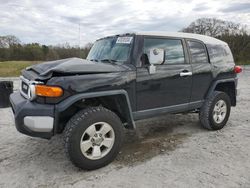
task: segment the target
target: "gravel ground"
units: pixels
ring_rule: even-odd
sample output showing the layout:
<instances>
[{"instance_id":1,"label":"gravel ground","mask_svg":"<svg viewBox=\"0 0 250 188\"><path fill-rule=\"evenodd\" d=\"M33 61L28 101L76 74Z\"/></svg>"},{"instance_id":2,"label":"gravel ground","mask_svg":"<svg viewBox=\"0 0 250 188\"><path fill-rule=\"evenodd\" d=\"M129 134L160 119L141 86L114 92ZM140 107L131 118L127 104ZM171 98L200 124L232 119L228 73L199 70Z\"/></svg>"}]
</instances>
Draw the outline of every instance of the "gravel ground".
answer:
<instances>
[{"instance_id":1,"label":"gravel ground","mask_svg":"<svg viewBox=\"0 0 250 188\"><path fill-rule=\"evenodd\" d=\"M250 67L246 67L244 72L240 75L239 86L241 90L237 107L232 109L230 118L226 127L219 131L208 131L201 128L199 123L197 114L173 115L164 116L136 122L138 129L137 134L130 132L126 132L126 140L121 152L115 161L111 164L101 169L89 172L80 170L72 165L67 159L64 153L61 136L57 136L49 140L28 137L17 132L13 124L10 108L0 109L0 187L93 187L243 187L247 188L250 187L250 86Z\"/></svg>"}]
</instances>

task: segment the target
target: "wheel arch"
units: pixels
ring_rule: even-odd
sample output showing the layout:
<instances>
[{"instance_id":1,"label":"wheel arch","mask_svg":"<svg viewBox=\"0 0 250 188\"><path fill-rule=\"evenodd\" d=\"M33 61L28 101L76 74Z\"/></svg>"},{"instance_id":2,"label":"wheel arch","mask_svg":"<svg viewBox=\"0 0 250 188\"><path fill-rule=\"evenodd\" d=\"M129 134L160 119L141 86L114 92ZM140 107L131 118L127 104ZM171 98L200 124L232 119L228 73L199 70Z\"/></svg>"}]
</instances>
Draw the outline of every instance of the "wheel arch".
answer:
<instances>
[{"instance_id":1,"label":"wheel arch","mask_svg":"<svg viewBox=\"0 0 250 188\"><path fill-rule=\"evenodd\" d=\"M69 120L72 115L81 109L87 107L86 104L95 105L101 105L106 108L107 108L117 114L126 128L131 129L135 129L135 125L132 113L132 111L129 98L127 92L124 90L113 90L109 91L105 91L95 92L83 93L71 96L55 106L55 123L54 134L62 132L65 126L65 123Z\"/></svg>"},{"instance_id":2,"label":"wheel arch","mask_svg":"<svg viewBox=\"0 0 250 188\"><path fill-rule=\"evenodd\" d=\"M216 80L210 87L207 93L205 98L209 97L214 91L221 91L227 93L230 98L231 104L232 106L236 106L236 101L237 91L236 93L237 81L238 81L237 78L234 78L230 79L226 79Z\"/></svg>"}]
</instances>

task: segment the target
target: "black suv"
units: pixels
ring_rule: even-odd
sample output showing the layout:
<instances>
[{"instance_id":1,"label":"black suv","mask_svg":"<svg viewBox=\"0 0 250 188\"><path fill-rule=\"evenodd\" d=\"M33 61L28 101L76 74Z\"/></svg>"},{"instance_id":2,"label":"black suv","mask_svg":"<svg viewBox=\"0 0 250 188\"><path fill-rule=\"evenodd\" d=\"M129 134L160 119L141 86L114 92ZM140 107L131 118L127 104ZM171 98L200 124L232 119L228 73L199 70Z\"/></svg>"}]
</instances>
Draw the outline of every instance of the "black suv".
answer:
<instances>
[{"instance_id":1,"label":"black suv","mask_svg":"<svg viewBox=\"0 0 250 188\"><path fill-rule=\"evenodd\" d=\"M122 143L124 127L130 129L135 129L135 120L147 118L166 113L172 113L195 112L199 113L201 125L207 129L216 130L223 128L229 118L231 106L236 106L237 86L237 73L241 72L241 67L235 65L230 49L225 42L206 36L183 33L128 33L102 38L96 41L90 51L87 59L72 58L47 62L29 67L22 71L20 91L13 93L10 98L15 118L15 124L18 131L27 135L49 139L54 135L64 132L64 140L65 148L70 160L77 166L84 169L96 169L108 164L115 158L119 151Z\"/></svg>"}]
</instances>

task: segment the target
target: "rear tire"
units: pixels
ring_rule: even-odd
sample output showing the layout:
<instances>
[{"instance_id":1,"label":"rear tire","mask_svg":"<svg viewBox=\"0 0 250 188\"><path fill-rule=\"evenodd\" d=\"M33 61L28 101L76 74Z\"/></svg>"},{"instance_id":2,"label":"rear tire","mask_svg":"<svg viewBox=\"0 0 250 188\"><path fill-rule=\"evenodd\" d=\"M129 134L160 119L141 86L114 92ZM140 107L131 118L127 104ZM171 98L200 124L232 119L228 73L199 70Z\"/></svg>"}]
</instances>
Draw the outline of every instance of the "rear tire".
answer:
<instances>
[{"instance_id":1,"label":"rear tire","mask_svg":"<svg viewBox=\"0 0 250 188\"><path fill-rule=\"evenodd\" d=\"M122 144L123 136L123 126L119 118L116 114L109 110L105 108L101 107L90 107L80 111L73 116L68 122L65 128L64 133L64 142L65 150L67 155L74 165L82 169L88 170L92 170L100 168L112 162L119 152Z\"/></svg>"},{"instance_id":2,"label":"rear tire","mask_svg":"<svg viewBox=\"0 0 250 188\"><path fill-rule=\"evenodd\" d=\"M229 97L226 93L218 91L214 91L206 100L200 110L199 116L201 124L204 128L211 130L218 130L223 128L226 124L228 120L230 113L231 106L231 102Z\"/></svg>"}]
</instances>

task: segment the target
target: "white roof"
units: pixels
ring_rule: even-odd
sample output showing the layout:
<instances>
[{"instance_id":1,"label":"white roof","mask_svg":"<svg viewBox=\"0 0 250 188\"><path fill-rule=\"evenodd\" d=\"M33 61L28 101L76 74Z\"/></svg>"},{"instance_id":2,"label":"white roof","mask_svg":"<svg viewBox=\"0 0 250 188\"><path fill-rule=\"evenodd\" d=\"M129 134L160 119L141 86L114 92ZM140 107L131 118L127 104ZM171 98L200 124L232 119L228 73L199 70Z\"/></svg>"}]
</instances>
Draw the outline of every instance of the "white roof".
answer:
<instances>
[{"instance_id":1,"label":"white roof","mask_svg":"<svg viewBox=\"0 0 250 188\"><path fill-rule=\"evenodd\" d=\"M178 32L137 32L134 34L138 35L155 36L159 36L174 37L181 38L196 39L201 41L205 43L206 44L217 44L226 45L228 44L223 41L219 40L215 38L203 35L190 33Z\"/></svg>"}]
</instances>

